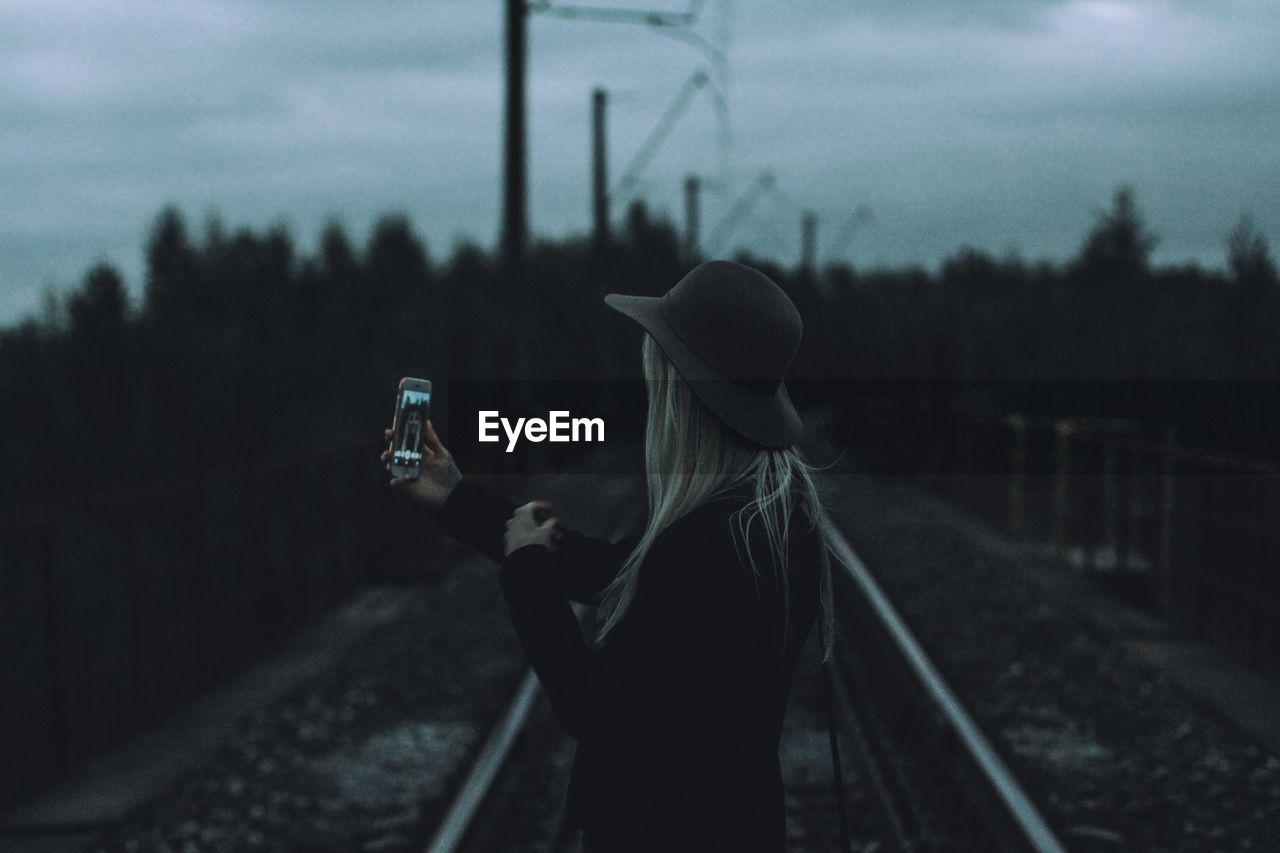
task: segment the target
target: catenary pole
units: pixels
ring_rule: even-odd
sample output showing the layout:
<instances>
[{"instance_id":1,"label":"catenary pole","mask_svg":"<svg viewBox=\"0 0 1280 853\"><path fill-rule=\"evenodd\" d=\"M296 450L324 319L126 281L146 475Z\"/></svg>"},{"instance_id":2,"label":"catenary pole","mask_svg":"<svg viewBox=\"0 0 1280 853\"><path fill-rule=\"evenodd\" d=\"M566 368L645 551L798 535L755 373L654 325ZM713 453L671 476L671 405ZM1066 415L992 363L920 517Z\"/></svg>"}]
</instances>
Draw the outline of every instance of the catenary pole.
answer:
<instances>
[{"instance_id":1,"label":"catenary pole","mask_svg":"<svg viewBox=\"0 0 1280 853\"><path fill-rule=\"evenodd\" d=\"M696 263L699 255L699 204L700 182L696 175L688 175L684 181L685 226L683 252L685 265L692 265Z\"/></svg>"},{"instance_id":2,"label":"catenary pole","mask_svg":"<svg viewBox=\"0 0 1280 853\"><path fill-rule=\"evenodd\" d=\"M606 120L607 102L607 92L602 88L595 88L592 93L592 202L595 244L597 249L601 250L607 245L609 237L609 212L607 178Z\"/></svg>"},{"instance_id":3,"label":"catenary pole","mask_svg":"<svg viewBox=\"0 0 1280 853\"><path fill-rule=\"evenodd\" d=\"M525 247L527 236L527 193L525 121L526 103L526 0L505 0L506 82L505 105L505 141L503 187L504 197L501 248L504 271L510 286L517 286L522 278Z\"/></svg>"}]
</instances>

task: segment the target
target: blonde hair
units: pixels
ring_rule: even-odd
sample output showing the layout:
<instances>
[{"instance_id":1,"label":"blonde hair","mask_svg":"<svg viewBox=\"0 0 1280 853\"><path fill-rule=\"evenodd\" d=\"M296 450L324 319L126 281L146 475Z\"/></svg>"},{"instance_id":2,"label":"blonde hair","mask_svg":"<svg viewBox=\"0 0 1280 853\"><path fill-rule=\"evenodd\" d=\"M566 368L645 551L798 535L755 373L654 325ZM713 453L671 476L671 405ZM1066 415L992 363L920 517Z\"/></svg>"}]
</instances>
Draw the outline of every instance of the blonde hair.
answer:
<instances>
[{"instance_id":1,"label":"blonde hair","mask_svg":"<svg viewBox=\"0 0 1280 853\"><path fill-rule=\"evenodd\" d=\"M600 598L597 639L601 642L626 614L637 592L640 568L658 536L674 522L718 495L749 481L753 486L751 500L734 514L732 533L759 585L760 568L749 544L753 526L759 525L768 544L784 621L782 640L785 648L789 632L788 552L792 513L801 507L809 515L811 528L816 525L822 509L810 466L795 445L777 449L757 445L738 435L696 397L650 336L646 335L641 353L649 403L645 440L645 454L649 509L648 520L642 536ZM824 558L821 596L825 660L829 656L831 632L829 579Z\"/></svg>"}]
</instances>

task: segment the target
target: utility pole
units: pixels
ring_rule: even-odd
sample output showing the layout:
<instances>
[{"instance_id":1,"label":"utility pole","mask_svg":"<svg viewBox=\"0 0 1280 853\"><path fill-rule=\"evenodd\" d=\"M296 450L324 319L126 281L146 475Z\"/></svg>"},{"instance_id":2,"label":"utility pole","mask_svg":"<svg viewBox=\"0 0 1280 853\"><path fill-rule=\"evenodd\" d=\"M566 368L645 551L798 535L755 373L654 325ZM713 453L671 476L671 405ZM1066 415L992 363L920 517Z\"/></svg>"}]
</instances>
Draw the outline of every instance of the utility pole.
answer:
<instances>
[{"instance_id":1,"label":"utility pole","mask_svg":"<svg viewBox=\"0 0 1280 853\"><path fill-rule=\"evenodd\" d=\"M811 275L814 271L816 259L816 241L817 219L816 214L811 210L807 210L802 214L801 223L801 248L800 269L802 274Z\"/></svg>"},{"instance_id":2,"label":"utility pole","mask_svg":"<svg viewBox=\"0 0 1280 853\"><path fill-rule=\"evenodd\" d=\"M696 175L688 175L684 181L685 209L685 229L683 251L684 263L691 266L697 262L699 251L699 201L700 181Z\"/></svg>"},{"instance_id":3,"label":"utility pole","mask_svg":"<svg viewBox=\"0 0 1280 853\"><path fill-rule=\"evenodd\" d=\"M504 212L501 236L501 248L505 275L509 286L518 287L522 276L527 224L525 129L526 59L526 0L505 0L506 74L505 129Z\"/></svg>"},{"instance_id":4,"label":"utility pole","mask_svg":"<svg viewBox=\"0 0 1280 853\"><path fill-rule=\"evenodd\" d=\"M595 88L592 93L592 171L593 175L592 190L594 232L595 247L598 252L603 251L609 241L609 205L607 185L606 112L607 106L607 94L603 88Z\"/></svg>"}]
</instances>

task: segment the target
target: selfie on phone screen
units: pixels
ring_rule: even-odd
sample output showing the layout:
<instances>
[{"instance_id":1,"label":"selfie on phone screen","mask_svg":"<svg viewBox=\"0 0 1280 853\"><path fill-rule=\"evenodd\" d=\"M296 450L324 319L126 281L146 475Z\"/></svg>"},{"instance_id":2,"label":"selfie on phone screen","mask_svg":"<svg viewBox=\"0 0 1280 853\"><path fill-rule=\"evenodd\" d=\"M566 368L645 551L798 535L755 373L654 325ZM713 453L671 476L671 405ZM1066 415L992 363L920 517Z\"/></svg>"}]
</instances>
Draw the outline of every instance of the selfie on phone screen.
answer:
<instances>
[{"instance_id":1,"label":"selfie on phone screen","mask_svg":"<svg viewBox=\"0 0 1280 853\"><path fill-rule=\"evenodd\" d=\"M405 476L416 477L421 470L423 437L430 411L431 396L430 383L422 380L406 380L402 384L395 418L396 430L393 442L392 471Z\"/></svg>"}]
</instances>

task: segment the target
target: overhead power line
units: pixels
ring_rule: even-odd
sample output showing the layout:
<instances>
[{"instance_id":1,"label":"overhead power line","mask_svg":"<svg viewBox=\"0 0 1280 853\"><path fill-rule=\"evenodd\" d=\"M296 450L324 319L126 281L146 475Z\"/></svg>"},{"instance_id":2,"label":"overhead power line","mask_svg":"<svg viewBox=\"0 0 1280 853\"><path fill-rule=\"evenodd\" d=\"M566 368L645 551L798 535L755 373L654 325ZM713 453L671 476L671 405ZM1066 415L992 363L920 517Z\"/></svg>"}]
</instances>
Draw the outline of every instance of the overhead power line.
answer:
<instances>
[{"instance_id":1,"label":"overhead power line","mask_svg":"<svg viewBox=\"0 0 1280 853\"><path fill-rule=\"evenodd\" d=\"M727 240L740 223L750 212L761 197L774 191L776 184L775 176L769 171L764 171L759 175L714 228L707 242L708 252L713 256L717 255Z\"/></svg>"},{"instance_id":2,"label":"overhead power line","mask_svg":"<svg viewBox=\"0 0 1280 853\"><path fill-rule=\"evenodd\" d=\"M636 186L641 176L695 96L710 81L705 69L697 69L687 79L657 123L638 149L609 196L611 202L623 202Z\"/></svg>"}]
</instances>

